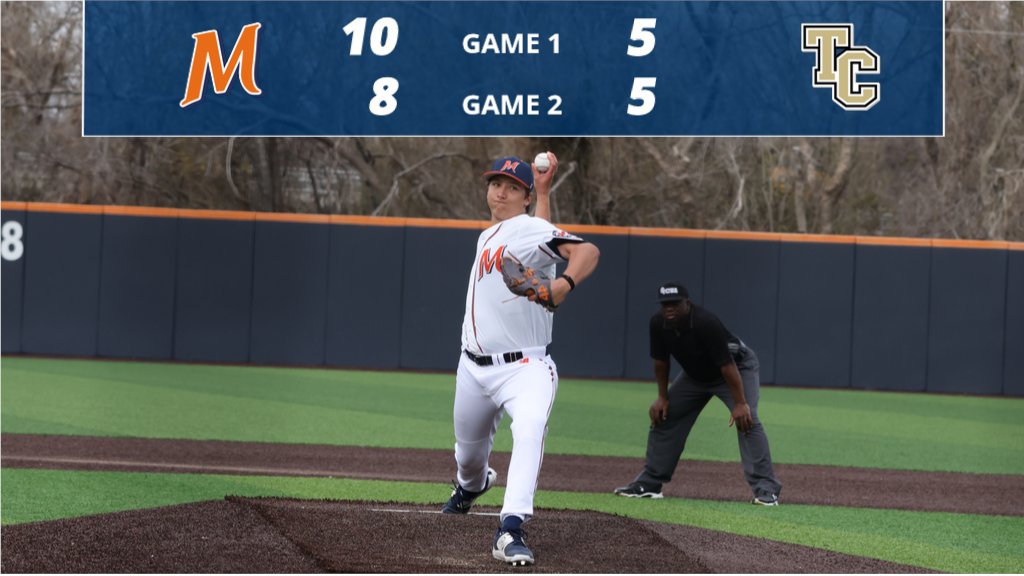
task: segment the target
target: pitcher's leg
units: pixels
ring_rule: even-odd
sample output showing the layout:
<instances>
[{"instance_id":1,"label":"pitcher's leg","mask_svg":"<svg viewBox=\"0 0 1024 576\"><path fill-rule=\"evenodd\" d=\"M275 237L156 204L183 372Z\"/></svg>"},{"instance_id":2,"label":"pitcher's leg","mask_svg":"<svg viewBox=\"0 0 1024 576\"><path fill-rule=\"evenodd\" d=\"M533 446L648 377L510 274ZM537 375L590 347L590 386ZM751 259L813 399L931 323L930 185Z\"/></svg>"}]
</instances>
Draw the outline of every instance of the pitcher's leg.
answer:
<instances>
[{"instance_id":1,"label":"pitcher's leg","mask_svg":"<svg viewBox=\"0 0 1024 576\"><path fill-rule=\"evenodd\" d=\"M700 413L712 396L708 391L681 372L669 388L669 410L668 419L649 428L645 467L635 481L651 486L658 486L671 480L686 443L688 436Z\"/></svg>"},{"instance_id":2,"label":"pitcher's leg","mask_svg":"<svg viewBox=\"0 0 1024 576\"><path fill-rule=\"evenodd\" d=\"M464 356L456 376L456 390L454 407L455 455L458 468L456 481L466 490L477 492L485 488L489 456L493 447L493 439L502 415L501 411L491 398L484 394L483 389L468 366L463 366L467 361Z\"/></svg>"},{"instance_id":3,"label":"pitcher's leg","mask_svg":"<svg viewBox=\"0 0 1024 576\"><path fill-rule=\"evenodd\" d=\"M513 449L509 466L504 503L500 517L515 515L527 520L533 515L533 502L543 458L548 419L555 400L558 384L557 368L549 359L531 359L523 365L504 387L499 397L512 420Z\"/></svg>"}]
</instances>

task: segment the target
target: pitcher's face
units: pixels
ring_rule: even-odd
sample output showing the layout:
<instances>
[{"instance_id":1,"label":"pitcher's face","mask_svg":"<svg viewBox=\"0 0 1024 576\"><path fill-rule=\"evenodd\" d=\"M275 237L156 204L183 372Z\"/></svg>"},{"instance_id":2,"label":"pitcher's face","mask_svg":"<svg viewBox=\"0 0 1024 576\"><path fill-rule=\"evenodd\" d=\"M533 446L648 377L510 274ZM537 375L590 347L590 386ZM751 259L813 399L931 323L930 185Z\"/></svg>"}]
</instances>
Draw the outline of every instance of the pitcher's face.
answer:
<instances>
[{"instance_id":1,"label":"pitcher's face","mask_svg":"<svg viewBox=\"0 0 1024 576\"><path fill-rule=\"evenodd\" d=\"M525 213L530 203L529 191L520 183L510 178L501 175L492 177L488 182L487 200L492 216L492 222L502 221Z\"/></svg>"}]
</instances>

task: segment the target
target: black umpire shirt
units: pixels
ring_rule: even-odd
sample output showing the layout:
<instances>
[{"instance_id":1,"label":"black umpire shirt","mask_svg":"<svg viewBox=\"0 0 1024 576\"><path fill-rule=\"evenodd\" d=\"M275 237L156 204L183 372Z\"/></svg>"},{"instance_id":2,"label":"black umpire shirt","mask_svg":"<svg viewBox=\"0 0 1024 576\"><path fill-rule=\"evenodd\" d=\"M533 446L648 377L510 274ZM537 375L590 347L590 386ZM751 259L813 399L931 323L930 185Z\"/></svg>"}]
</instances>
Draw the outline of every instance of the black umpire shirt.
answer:
<instances>
[{"instance_id":1,"label":"black umpire shirt","mask_svg":"<svg viewBox=\"0 0 1024 576\"><path fill-rule=\"evenodd\" d=\"M668 322L659 311L650 320L650 354L653 359L668 362L670 354L675 358L690 377L701 382L711 383L721 379L721 367L734 361L728 345L732 343L734 349L741 345L741 341L726 329L718 317L703 308L691 303L689 316L677 318L675 325Z\"/></svg>"}]
</instances>

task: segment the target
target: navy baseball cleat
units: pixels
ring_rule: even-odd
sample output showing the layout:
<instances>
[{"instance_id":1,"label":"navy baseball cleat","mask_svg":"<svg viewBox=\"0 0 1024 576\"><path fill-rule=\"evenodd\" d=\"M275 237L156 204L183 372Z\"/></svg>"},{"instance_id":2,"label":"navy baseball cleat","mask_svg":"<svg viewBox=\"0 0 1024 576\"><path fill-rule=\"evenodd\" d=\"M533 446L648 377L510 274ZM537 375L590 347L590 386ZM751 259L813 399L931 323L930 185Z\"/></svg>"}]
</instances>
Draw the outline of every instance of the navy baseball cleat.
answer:
<instances>
[{"instance_id":1,"label":"navy baseball cleat","mask_svg":"<svg viewBox=\"0 0 1024 576\"><path fill-rule=\"evenodd\" d=\"M614 493L621 496L639 498L645 498L658 499L663 498L660 485L650 486L635 481L626 486L615 488Z\"/></svg>"},{"instance_id":2,"label":"navy baseball cleat","mask_svg":"<svg viewBox=\"0 0 1024 576\"><path fill-rule=\"evenodd\" d=\"M525 542L526 535L521 526L521 521L510 523L506 520L496 533L492 549L492 556L498 560L514 566L526 566L534 564L535 560L533 553L527 546Z\"/></svg>"},{"instance_id":3,"label":"navy baseball cleat","mask_svg":"<svg viewBox=\"0 0 1024 576\"><path fill-rule=\"evenodd\" d=\"M752 504L756 505L765 506L779 506L779 501L778 496L774 494L764 494L755 497L752 501Z\"/></svg>"},{"instance_id":4,"label":"navy baseball cleat","mask_svg":"<svg viewBox=\"0 0 1024 576\"><path fill-rule=\"evenodd\" d=\"M484 488L478 492L474 492L464 489L457 481L453 481L454 488L450 498L442 509L442 513L461 514L465 514L469 512L475 500L488 491L494 484L497 478L497 472L492 468L488 468L487 475Z\"/></svg>"}]
</instances>

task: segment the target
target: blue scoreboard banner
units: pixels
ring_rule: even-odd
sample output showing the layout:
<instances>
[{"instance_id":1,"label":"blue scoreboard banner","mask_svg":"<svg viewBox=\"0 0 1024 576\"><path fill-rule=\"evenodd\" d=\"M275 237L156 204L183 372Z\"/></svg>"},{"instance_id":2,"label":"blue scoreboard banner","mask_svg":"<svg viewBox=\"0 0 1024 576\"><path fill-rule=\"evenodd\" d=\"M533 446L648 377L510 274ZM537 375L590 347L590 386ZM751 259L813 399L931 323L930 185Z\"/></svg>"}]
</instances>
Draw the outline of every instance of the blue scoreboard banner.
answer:
<instances>
[{"instance_id":1,"label":"blue scoreboard banner","mask_svg":"<svg viewBox=\"0 0 1024 576\"><path fill-rule=\"evenodd\" d=\"M508 136L942 136L944 127L943 55L944 13L942 1L765 1L757 2L633 1L201 1L85 0L83 133L88 136Z\"/></svg>"}]
</instances>

